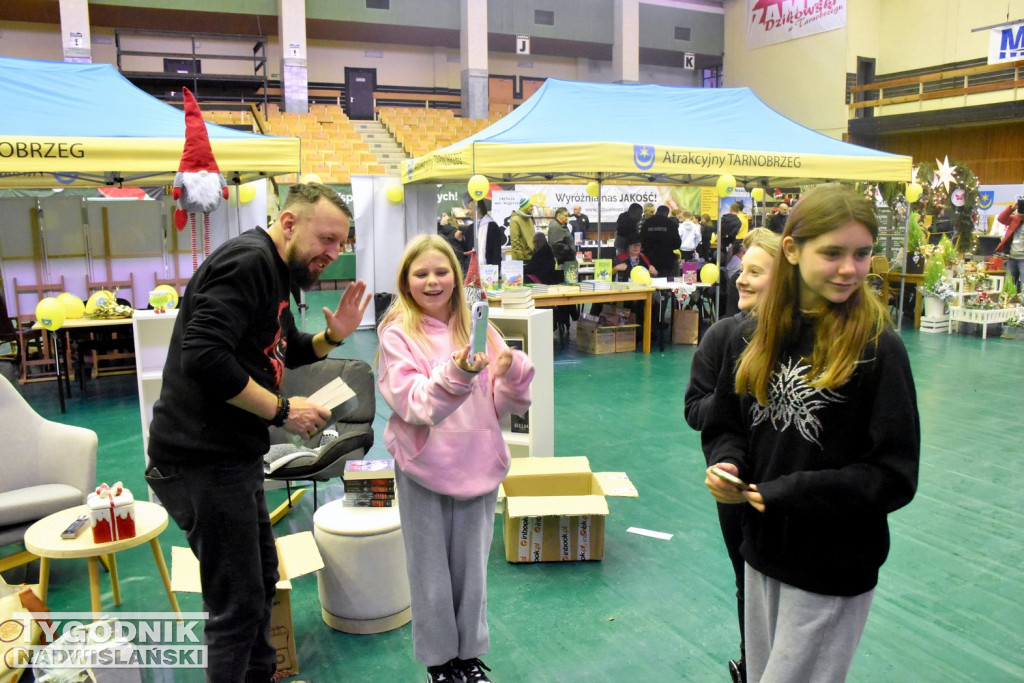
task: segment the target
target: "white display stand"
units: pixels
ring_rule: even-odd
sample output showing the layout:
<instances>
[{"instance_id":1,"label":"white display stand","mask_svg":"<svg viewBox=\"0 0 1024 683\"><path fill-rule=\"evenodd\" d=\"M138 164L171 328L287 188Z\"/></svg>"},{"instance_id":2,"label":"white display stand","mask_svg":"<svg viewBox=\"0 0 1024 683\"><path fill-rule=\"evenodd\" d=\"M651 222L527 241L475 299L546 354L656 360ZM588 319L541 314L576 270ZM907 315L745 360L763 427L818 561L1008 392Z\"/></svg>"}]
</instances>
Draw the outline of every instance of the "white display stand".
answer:
<instances>
[{"instance_id":1,"label":"white display stand","mask_svg":"<svg viewBox=\"0 0 1024 683\"><path fill-rule=\"evenodd\" d=\"M159 315L152 310L135 310L132 323L134 335L136 366L143 444L143 454L145 459L148 452L149 426L152 419L153 405L160 395L162 384L162 374L168 351L171 336L178 311L171 309Z\"/></svg>"},{"instance_id":2,"label":"white display stand","mask_svg":"<svg viewBox=\"0 0 1024 683\"><path fill-rule=\"evenodd\" d=\"M492 306L489 313L490 321L506 336L523 336L527 353L535 367L535 374L531 386L532 405L529 411L529 433L515 433L505 430L503 434L513 457L549 457L554 455L553 342L553 309L505 309Z\"/></svg>"},{"instance_id":3,"label":"white display stand","mask_svg":"<svg viewBox=\"0 0 1024 683\"><path fill-rule=\"evenodd\" d=\"M951 305L947 331L950 335L954 328L954 323L964 322L981 324L982 328L982 339L987 339L987 328L989 324L1002 323L1024 314L1024 307L993 309L971 309Z\"/></svg>"}]
</instances>

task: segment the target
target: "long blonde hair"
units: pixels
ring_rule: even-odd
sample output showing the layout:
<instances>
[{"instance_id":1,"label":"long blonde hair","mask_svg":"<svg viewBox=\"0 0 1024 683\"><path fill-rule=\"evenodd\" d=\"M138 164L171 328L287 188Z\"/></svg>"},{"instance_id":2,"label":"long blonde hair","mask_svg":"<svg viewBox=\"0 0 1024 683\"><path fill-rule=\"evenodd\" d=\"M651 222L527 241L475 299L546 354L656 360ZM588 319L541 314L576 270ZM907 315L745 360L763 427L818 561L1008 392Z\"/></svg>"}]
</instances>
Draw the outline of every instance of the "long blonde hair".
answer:
<instances>
[{"instance_id":1,"label":"long blonde hair","mask_svg":"<svg viewBox=\"0 0 1024 683\"><path fill-rule=\"evenodd\" d=\"M874 342L891 321L885 308L864 281L842 304L829 304L818 314L810 369L806 377L811 386L820 389L836 389L848 380L866 347ZM738 394L750 393L763 405L767 405L770 380L786 347L795 341L800 313L800 273L780 249L775 257L771 282L760 302L757 327L750 342L740 356L735 378L735 389ZM835 183L816 186L804 195L790 214L783 237L791 236L799 245L852 222L861 223L877 240L878 224L871 203L846 186Z\"/></svg>"},{"instance_id":2,"label":"long blonde hair","mask_svg":"<svg viewBox=\"0 0 1024 683\"><path fill-rule=\"evenodd\" d=\"M448 243L439 235L427 234L415 237L407 245L401 259L397 279L397 293L378 326L378 332L391 323L401 323L404 332L416 341L425 349L430 349L430 344L422 330L422 322L423 312L413 299L409 285L409 274L412 265L418 258L431 251L439 253L445 257L454 276L455 284L449 303L451 314L449 325L452 331L452 341L454 346L462 346L469 342L470 318L463 286L463 274L456 255Z\"/></svg>"}]
</instances>

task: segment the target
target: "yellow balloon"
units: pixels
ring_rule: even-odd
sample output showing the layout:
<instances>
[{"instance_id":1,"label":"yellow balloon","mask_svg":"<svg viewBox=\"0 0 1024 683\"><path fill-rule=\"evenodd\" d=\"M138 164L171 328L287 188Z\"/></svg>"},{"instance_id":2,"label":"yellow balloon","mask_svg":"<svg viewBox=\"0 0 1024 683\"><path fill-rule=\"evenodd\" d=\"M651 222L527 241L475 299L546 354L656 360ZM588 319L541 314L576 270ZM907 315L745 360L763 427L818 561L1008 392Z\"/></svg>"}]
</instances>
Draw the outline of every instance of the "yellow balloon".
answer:
<instances>
[{"instance_id":1,"label":"yellow balloon","mask_svg":"<svg viewBox=\"0 0 1024 683\"><path fill-rule=\"evenodd\" d=\"M917 201L920 197L923 191L923 188L920 183L912 182L907 185L905 195L908 201L912 203Z\"/></svg>"},{"instance_id":2,"label":"yellow balloon","mask_svg":"<svg viewBox=\"0 0 1024 683\"><path fill-rule=\"evenodd\" d=\"M75 319L83 317L85 308L84 302L76 295L65 292L58 295L56 298L65 308L65 319Z\"/></svg>"},{"instance_id":3,"label":"yellow balloon","mask_svg":"<svg viewBox=\"0 0 1024 683\"><path fill-rule=\"evenodd\" d=\"M490 189L490 184L488 180L484 175L476 174L471 177L467 185L468 190L473 200L477 201L484 198Z\"/></svg>"},{"instance_id":4,"label":"yellow balloon","mask_svg":"<svg viewBox=\"0 0 1024 683\"><path fill-rule=\"evenodd\" d=\"M586 186L586 191L589 196L594 197L598 197L600 190L600 186L598 182L594 181L590 181Z\"/></svg>"},{"instance_id":5,"label":"yellow balloon","mask_svg":"<svg viewBox=\"0 0 1024 683\"><path fill-rule=\"evenodd\" d=\"M630 280L634 283L642 285L649 285L652 279L649 270L643 266L638 265L633 267L630 272Z\"/></svg>"},{"instance_id":6,"label":"yellow balloon","mask_svg":"<svg viewBox=\"0 0 1024 683\"><path fill-rule=\"evenodd\" d=\"M713 284L717 282L719 278L719 270L718 266L712 263L707 263L701 269L699 275L701 282L708 284Z\"/></svg>"},{"instance_id":7,"label":"yellow balloon","mask_svg":"<svg viewBox=\"0 0 1024 683\"><path fill-rule=\"evenodd\" d=\"M166 308L171 309L176 308L179 300L179 295L177 290L172 286L168 284L162 284L153 288L157 291L166 291L171 297L165 306Z\"/></svg>"},{"instance_id":8,"label":"yellow balloon","mask_svg":"<svg viewBox=\"0 0 1024 683\"><path fill-rule=\"evenodd\" d=\"M113 293L105 290L101 290L92 294L87 301L85 305L85 311L86 315L93 315L101 308L116 301Z\"/></svg>"},{"instance_id":9,"label":"yellow balloon","mask_svg":"<svg viewBox=\"0 0 1024 683\"><path fill-rule=\"evenodd\" d=\"M247 204L256 198L257 190L253 184L247 183L238 187L238 195L239 201L243 204Z\"/></svg>"},{"instance_id":10,"label":"yellow balloon","mask_svg":"<svg viewBox=\"0 0 1024 683\"><path fill-rule=\"evenodd\" d=\"M730 195L735 191L736 185L736 181L733 175L729 174L724 174L719 177L716 183L716 189L719 197L726 197Z\"/></svg>"},{"instance_id":11,"label":"yellow balloon","mask_svg":"<svg viewBox=\"0 0 1024 683\"><path fill-rule=\"evenodd\" d=\"M65 322L66 312L64 305L55 297L46 297L39 302L35 310L36 318L41 327L52 331L60 329Z\"/></svg>"},{"instance_id":12,"label":"yellow balloon","mask_svg":"<svg viewBox=\"0 0 1024 683\"><path fill-rule=\"evenodd\" d=\"M764 189L760 187L756 187L750 193L753 200L759 202L763 201L764 197Z\"/></svg>"},{"instance_id":13,"label":"yellow balloon","mask_svg":"<svg viewBox=\"0 0 1024 683\"><path fill-rule=\"evenodd\" d=\"M319 175L312 173L307 173L300 176L299 183L304 184L316 183L317 184L322 184L322 180Z\"/></svg>"},{"instance_id":14,"label":"yellow balloon","mask_svg":"<svg viewBox=\"0 0 1024 683\"><path fill-rule=\"evenodd\" d=\"M404 188L400 181L396 180L392 180L386 187L385 194L389 202L397 204L402 202L404 198Z\"/></svg>"}]
</instances>

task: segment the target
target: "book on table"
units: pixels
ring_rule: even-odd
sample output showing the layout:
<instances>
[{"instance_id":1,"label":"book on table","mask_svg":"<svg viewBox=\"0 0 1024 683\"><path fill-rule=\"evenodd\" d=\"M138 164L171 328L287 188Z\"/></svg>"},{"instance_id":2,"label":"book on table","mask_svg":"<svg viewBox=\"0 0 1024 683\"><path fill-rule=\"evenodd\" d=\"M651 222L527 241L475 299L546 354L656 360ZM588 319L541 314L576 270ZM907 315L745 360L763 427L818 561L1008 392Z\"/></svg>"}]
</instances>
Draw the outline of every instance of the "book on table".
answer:
<instances>
[{"instance_id":1,"label":"book on table","mask_svg":"<svg viewBox=\"0 0 1024 683\"><path fill-rule=\"evenodd\" d=\"M383 479L394 480L394 459L371 459L369 460L354 460L345 463L345 468L342 476L343 481L370 480Z\"/></svg>"}]
</instances>

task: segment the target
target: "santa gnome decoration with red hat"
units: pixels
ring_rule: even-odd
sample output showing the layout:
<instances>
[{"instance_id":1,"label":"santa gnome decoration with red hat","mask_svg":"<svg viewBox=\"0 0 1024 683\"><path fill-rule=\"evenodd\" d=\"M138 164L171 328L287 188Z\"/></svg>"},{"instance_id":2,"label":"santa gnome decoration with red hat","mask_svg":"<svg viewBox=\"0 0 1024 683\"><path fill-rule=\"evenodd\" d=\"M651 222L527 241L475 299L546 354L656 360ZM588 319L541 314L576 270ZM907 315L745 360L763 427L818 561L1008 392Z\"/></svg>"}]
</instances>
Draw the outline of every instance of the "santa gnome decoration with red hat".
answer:
<instances>
[{"instance_id":1,"label":"santa gnome decoration with red hat","mask_svg":"<svg viewBox=\"0 0 1024 683\"><path fill-rule=\"evenodd\" d=\"M198 255L196 214L202 213L204 224L204 255L210 255L210 223L209 214L219 206L222 200L228 198L228 188L213 155L205 122L194 96L188 89L184 87L185 143L178 171L173 182L172 196L178 208L174 211L174 222L179 231L190 222L192 233L191 237L193 272L198 268Z\"/></svg>"}]
</instances>

